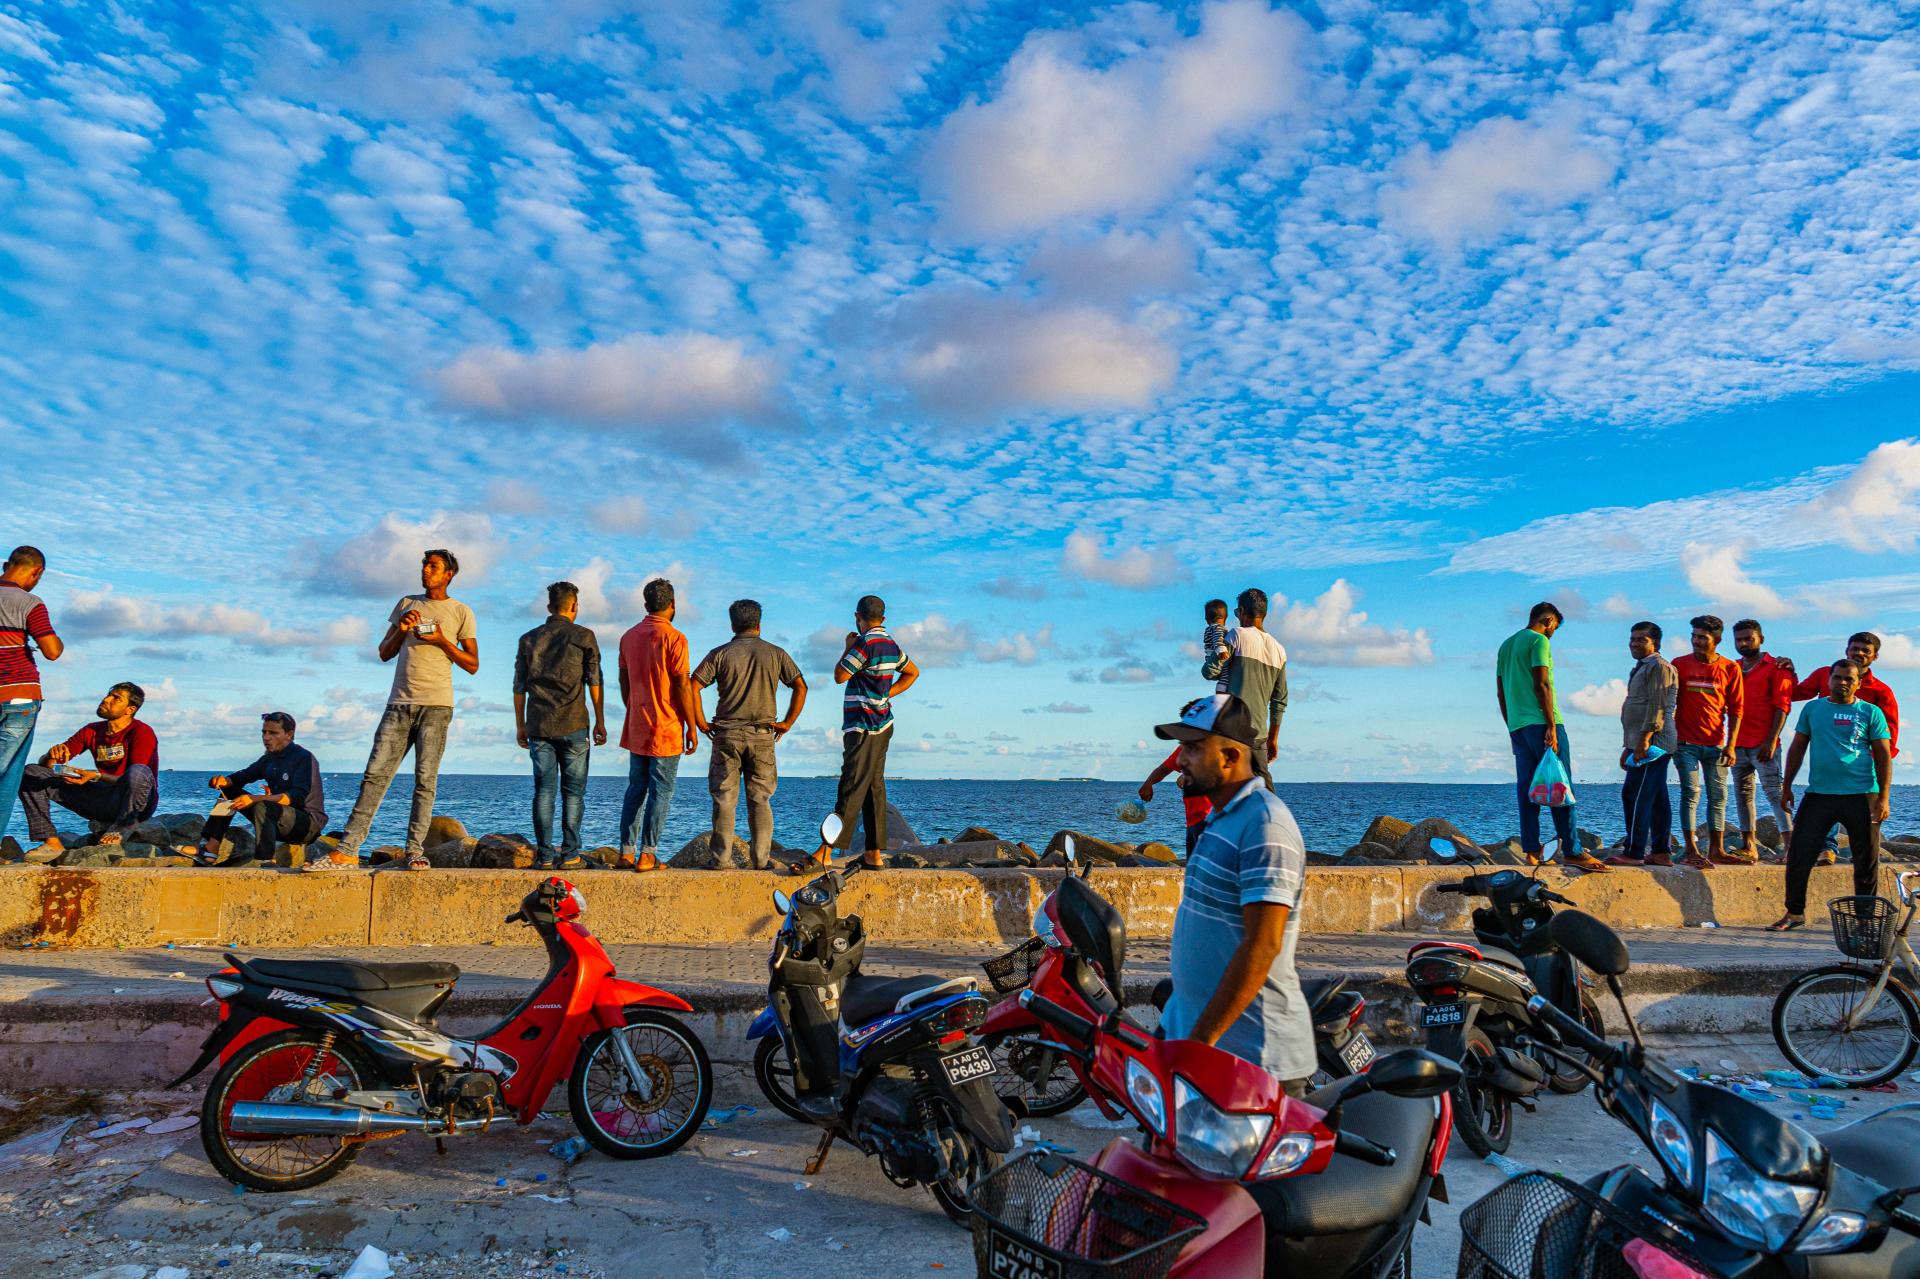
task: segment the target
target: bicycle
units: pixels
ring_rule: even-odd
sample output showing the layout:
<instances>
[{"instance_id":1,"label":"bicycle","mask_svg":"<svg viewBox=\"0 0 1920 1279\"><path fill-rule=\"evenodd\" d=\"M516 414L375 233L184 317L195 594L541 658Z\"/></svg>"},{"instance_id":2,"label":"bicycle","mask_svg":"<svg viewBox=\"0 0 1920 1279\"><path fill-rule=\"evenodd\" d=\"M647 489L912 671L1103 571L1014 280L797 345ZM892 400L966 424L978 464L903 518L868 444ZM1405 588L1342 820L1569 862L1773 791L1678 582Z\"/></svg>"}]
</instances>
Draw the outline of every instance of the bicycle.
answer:
<instances>
[{"instance_id":1,"label":"bicycle","mask_svg":"<svg viewBox=\"0 0 1920 1279\"><path fill-rule=\"evenodd\" d=\"M1853 1087L1868 1087L1892 1081L1911 1063L1920 1045L1920 1005L1911 984L1920 981L1920 960L1907 938L1920 906L1920 891L1909 890L1909 880L1920 880L1920 871L1899 873L1895 887L1905 914L1894 927L1898 906L1880 896L1848 896L1829 900L1834 939L1847 961L1810 970L1792 979L1776 999L1772 1013L1772 1032L1781 1052L1798 1071L1817 1080L1832 1080Z\"/></svg>"}]
</instances>

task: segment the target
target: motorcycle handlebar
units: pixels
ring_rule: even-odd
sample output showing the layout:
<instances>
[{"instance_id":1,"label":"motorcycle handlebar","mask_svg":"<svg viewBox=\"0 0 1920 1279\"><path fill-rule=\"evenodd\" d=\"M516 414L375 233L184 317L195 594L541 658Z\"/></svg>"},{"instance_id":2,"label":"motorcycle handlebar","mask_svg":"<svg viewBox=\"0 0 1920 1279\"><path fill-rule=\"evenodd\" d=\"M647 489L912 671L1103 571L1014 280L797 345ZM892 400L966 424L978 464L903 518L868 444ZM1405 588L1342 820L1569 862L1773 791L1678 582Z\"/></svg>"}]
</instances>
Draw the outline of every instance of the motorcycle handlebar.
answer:
<instances>
[{"instance_id":1,"label":"motorcycle handlebar","mask_svg":"<svg viewBox=\"0 0 1920 1279\"><path fill-rule=\"evenodd\" d=\"M1575 905L1573 901L1558 893L1551 890L1541 889L1541 896L1546 901L1564 905L1571 907Z\"/></svg>"},{"instance_id":2,"label":"motorcycle handlebar","mask_svg":"<svg viewBox=\"0 0 1920 1279\"><path fill-rule=\"evenodd\" d=\"M518 922L525 922L526 918L524 911L517 911L504 918L503 923L510 924Z\"/></svg>"},{"instance_id":3,"label":"motorcycle handlebar","mask_svg":"<svg viewBox=\"0 0 1920 1279\"><path fill-rule=\"evenodd\" d=\"M1037 994L1030 989L1021 994L1019 1001L1022 1007L1038 1019L1082 1044L1091 1044L1096 1034L1095 1024L1053 1001Z\"/></svg>"},{"instance_id":4,"label":"motorcycle handlebar","mask_svg":"<svg viewBox=\"0 0 1920 1279\"><path fill-rule=\"evenodd\" d=\"M1435 885L1435 891L1442 893L1465 895L1470 891L1464 881L1455 883L1443 883Z\"/></svg>"},{"instance_id":5,"label":"motorcycle handlebar","mask_svg":"<svg viewBox=\"0 0 1920 1279\"><path fill-rule=\"evenodd\" d=\"M1541 996L1536 995L1529 999L1527 1007L1530 1012L1570 1042L1593 1055L1610 1058L1614 1051L1614 1046L1590 1030L1583 1024Z\"/></svg>"},{"instance_id":6,"label":"motorcycle handlebar","mask_svg":"<svg viewBox=\"0 0 1920 1279\"><path fill-rule=\"evenodd\" d=\"M1391 1167L1396 1161L1397 1155L1394 1149L1376 1143L1365 1137L1352 1133L1343 1131L1336 1134L1335 1152L1381 1167Z\"/></svg>"}]
</instances>

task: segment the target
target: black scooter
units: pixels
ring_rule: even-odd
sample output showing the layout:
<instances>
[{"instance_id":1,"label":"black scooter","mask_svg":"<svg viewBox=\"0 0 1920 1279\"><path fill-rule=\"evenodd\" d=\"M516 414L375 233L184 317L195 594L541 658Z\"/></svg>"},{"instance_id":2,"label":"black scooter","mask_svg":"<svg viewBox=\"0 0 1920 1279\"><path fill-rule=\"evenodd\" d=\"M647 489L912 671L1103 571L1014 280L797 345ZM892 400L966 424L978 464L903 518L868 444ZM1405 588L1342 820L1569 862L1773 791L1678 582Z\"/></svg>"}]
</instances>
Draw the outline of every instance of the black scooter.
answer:
<instances>
[{"instance_id":1,"label":"black scooter","mask_svg":"<svg viewBox=\"0 0 1920 1279\"><path fill-rule=\"evenodd\" d=\"M1620 994L1619 978L1630 966L1626 947L1605 924L1578 911L1566 911L1550 921L1555 941L1604 978L1621 1006L1631 1039L1612 1044L1540 995L1529 1001L1548 1043L1542 1051L1594 1081L1600 1106L1641 1138L1658 1163L1658 1181L1630 1164L1600 1174L1580 1186L1558 1183L1570 1206L1541 1213L1542 1188L1555 1189L1555 1179L1537 1175L1512 1182L1463 1212L1461 1276L1495 1273L1551 1279L1566 1273L1554 1258L1584 1253L1578 1274L1657 1274L1674 1279L1718 1275L1755 1279L1889 1279L1920 1274L1920 1217L1904 1206L1920 1189L1920 1105L1895 1105L1818 1138L1752 1101L1719 1087L1679 1076L1649 1055ZM1532 1198L1533 1211L1518 1213L1501 1199Z\"/></svg>"},{"instance_id":2,"label":"black scooter","mask_svg":"<svg viewBox=\"0 0 1920 1279\"><path fill-rule=\"evenodd\" d=\"M1506 1151L1511 1139L1513 1105L1532 1110L1535 1096L1543 1086L1559 1093L1577 1093L1587 1085L1588 1075L1528 1048L1526 1037L1537 1021L1528 1004L1537 994L1599 1034L1605 1028L1575 961L1554 943L1548 926L1554 915L1551 904L1573 905L1568 899L1519 871L1503 870L1436 885L1436 891L1484 898L1490 905L1473 909L1472 919L1477 946L1447 942L1422 942L1409 949L1406 979L1422 1002L1421 1019L1428 1049L1461 1063L1465 1074L1454 1098L1454 1127L1477 1156Z\"/></svg>"},{"instance_id":3,"label":"black scooter","mask_svg":"<svg viewBox=\"0 0 1920 1279\"><path fill-rule=\"evenodd\" d=\"M769 959L769 1005L749 1027L748 1039L760 1041L754 1057L755 1077L764 1094L783 1112L822 1128L821 1143L805 1172L817 1174L835 1140L844 1140L879 1159L883 1174L902 1188L926 1183L950 1219L965 1225L971 1216L970 1185L997 1168L1014 1143L1008 1112L993 1089L994 1061L975 1033L987 1015L988 1003L968 977L872 978L859 972L867 936L859 916L839 914L838 897L863 864L856 859L841 869L828 869L792 895L776 890L773 902L784 918ZM832 846L842 830L839 815L829 815L822 826L822 842Z\"/></svg>"}]
</instances>

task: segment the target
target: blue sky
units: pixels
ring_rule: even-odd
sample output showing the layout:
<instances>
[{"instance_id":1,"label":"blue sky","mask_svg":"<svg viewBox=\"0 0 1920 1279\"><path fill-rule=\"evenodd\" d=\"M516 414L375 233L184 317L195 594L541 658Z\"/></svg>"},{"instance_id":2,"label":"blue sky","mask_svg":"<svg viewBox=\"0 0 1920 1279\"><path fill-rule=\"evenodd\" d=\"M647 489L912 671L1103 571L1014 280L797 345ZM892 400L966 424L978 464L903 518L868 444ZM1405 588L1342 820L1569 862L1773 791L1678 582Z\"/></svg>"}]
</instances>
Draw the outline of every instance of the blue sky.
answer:
<instances>
[{"instance_id":1,"label":"blue sky","mask_svg":"<svg viewBox=\"0 0 1920 1279\"><path fill-rule=\"evenodd\" d=\"M857 594L876 589L926 679L903 706L893 771L917 776L1140 776L1154 761L1147 730L1196 692L1201 601L1256 583L1273 594L1296 690L1276 771L1288 779L1501 780L1511 765L1491 701L1490 652L1542 596L1570 614L1557 650L1579 774L1605 776L1629 621L1760 614L1775 650L1817 663L1863 625L1891 637L1879 670L1899 689L1920 667L1920 444L1920 239L1920 36L1893 5L1714 6L1501 3L1400 12L1356 5L617 4L595 0L517 11L503 5L17 6L0 15L0 423L10 445L3 541L42 545L54 566L42 590L71 649L49 675L43 735L67 730L115 678L142 682L170 765L226 766L250 754L259 709L289 708L330 771L358 767L390 678L371 650L423 547L454 546L480 626L482 673L463 688L448 769L512 771L511 651L555 578L573 579L609 652L652 574L676 580L695 655L724 639L726 602L751 594L817 686L783 768L832 771L839 709L825 676Z\"/></svg>"}]
</instances>

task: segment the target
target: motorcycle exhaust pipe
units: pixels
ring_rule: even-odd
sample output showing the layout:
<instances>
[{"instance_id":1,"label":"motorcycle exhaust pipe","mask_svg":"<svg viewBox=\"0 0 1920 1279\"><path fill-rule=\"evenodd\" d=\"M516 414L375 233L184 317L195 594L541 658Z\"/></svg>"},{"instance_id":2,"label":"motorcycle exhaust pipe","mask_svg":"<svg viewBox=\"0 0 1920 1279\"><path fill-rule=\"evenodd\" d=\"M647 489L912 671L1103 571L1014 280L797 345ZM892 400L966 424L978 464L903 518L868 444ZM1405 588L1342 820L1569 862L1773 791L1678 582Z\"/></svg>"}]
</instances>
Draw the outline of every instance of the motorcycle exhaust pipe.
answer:
<instances>
[{"instance_id":1,"label":"motorcycle exhaust pipe","mask_svg":"<svg viewBox=\"0 0 1920 1279\"><path fill-rule=\"evenodd\" d=\"M418 1115L386 1114L355 1107L276 1103L236 1103L232 1108L229 1123L231 1132L296 1135L353 1136L398 1130L449 1133L446 1120ZM457 1120L450 1129L455 1134L483 1130L490 1119Z\"/></svg>"},{"instance_id":2,"label":"motorcycle exhaust pipe","mask_svg":"<svg viewBox=\"0 0 1920 1279\"><path fill-rule=\"evenodd\" d=\"M1513 1096L1526 1097L1538 1092L1545 1082L1545 1070L1532 1059L1511 1049L1501 1047L1498 1051L1497 1061L1492 1062L1482 1061L1480 1065L1483 1081Z\"/></svg>"}]
</instances>

